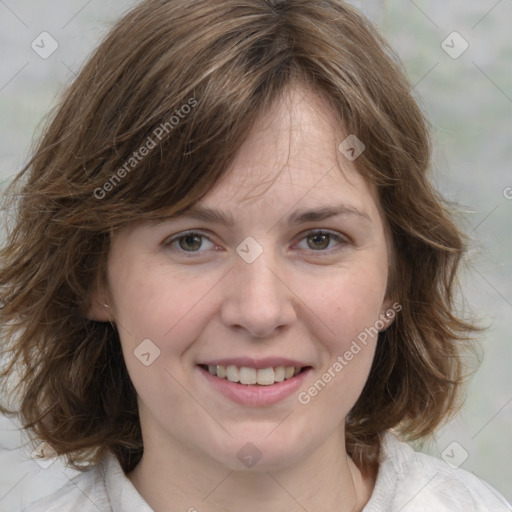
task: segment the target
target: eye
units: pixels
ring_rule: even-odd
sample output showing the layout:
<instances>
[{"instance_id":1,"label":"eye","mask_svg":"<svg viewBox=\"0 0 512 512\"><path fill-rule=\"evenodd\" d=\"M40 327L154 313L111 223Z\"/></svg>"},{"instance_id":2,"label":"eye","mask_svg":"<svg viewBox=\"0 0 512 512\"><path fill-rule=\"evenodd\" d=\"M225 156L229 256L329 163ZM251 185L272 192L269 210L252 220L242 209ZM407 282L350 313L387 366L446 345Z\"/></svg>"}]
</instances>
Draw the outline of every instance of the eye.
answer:
<instances>
[{"instance_id":1,"label":"eye","mask_svg":"<svg viewBox=\"0 0 512 512\"><path fill-rule=\"evenodd\" d=\"M165 246L176 252L185 253L190 257L200 254L206 250L210 250L215 248L215 244L207 236L202 233L194 231L189 231L167 239L163 244ZM338 251L344 248L349 242L347 238L339 234L322 230L315 230L307 233L300 241L306 240L307 247L300 247L300 243L294 246L300 249L309 250L319 253L330 253ZM332 249L332 245L335 241L339 247ZM210 247L204 247L204 241L209 242ZM330 245L331 250L326 250Z\"/></svg>"},{"instance_id":2,"label":"eye","mask_svg":"<svg viewBox=\"0 0 512 512\"><path fill-rule=\"evenodd\" d=\"M199 250L203 245L203 241L206 240L212 244L211 240L205 235L200 232L187 232L166 240L163 245L169 247L173 250L181 252L196 253L204 252ZM176 243L179 246L176 249Z\"/></svg>"},{"instance_id":3,"label":"eye","mask_svg":"<svg viewBox=\"0 0 512 512\"><path fill-rule=\"evenodd\" d=\"M307 240L307 249L311 249L315 252L334 252L341 249L348 244L348 240L344 237L336 233L326 231L318 230L308 232L302 240ZM339 247L333 251L326 251L326 250L334 240L342 247Z\"/></svg>"}]
</instances>

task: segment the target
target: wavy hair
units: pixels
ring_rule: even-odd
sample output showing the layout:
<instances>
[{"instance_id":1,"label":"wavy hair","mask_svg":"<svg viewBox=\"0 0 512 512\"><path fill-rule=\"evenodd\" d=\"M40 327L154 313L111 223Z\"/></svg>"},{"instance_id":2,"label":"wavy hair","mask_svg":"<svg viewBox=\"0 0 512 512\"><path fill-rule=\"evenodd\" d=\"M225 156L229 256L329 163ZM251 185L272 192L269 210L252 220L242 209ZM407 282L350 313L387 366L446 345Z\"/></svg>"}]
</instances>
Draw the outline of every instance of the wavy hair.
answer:
<instances>
[{"instance_id":1,"label":"wavy hair","mask_svg":"<svg viewBox=\"0 0 512 512\"><path fill-rule=\"evenodd\" d=\"M127 473L139 462L143 449L135 392L125 366L115 325L91 320L85 317L93 287L105 282L111 232L135 220L155 220L179 213L201 199L223 176L259 114L270 107L294 82L306 85L327 98L345 131L357 135L367 146L355 163L359 172L377 187L381 207L390 227L393 258L387 293L404 308L381 338L366 386L346 421L346 448L360 467L378 460L381 433L394 427L410 440L430 435L457 407L464 375L463 351L472 346L471 333L476 328L455 311L456 275L467 244L448 207L429 181L431 149L428 127L397 56L364 16L341 0L266 2L262 0L145 0L125 15L110 31L63 96L49 120L27 165L15 177L4 198L4 208L11 213L0 264L0 333L5 361L1 375L3 388L16 404L4 404L2 411L19 415L25 429L66 457L75 468L96 460L107 451L113 452Z\"/></svg>"}]
</instances>

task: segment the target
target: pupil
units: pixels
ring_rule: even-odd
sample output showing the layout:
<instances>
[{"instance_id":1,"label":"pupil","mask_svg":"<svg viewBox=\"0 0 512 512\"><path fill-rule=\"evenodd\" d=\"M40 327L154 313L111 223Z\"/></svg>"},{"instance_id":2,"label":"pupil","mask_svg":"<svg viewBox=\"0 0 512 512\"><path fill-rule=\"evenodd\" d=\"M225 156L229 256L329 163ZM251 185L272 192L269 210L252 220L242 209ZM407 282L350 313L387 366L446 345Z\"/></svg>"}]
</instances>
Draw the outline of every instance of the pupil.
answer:
<instances>
[{"instance_id":1,"label":"pupil","mask_svg":"<svg viewBox=\"0 0 512 512\"><path fill-rule=\"evenodd\" d=\"M326 234L316 234L318 235L314 235L310 238L317 241L313 243L316 245L316 248L320 248L318 247L320 246L315 243L319 241L322 246L321 248L325 248L327 247L329 243L329 239L330 235Z\"/></svg>"},{"instance_id":2,"label":"pupil","mask_svg":"<svg viewBox=\"0 0 512 512\"><path fill-rule=\"evenodd\" d=\"M182 239L187 247L183 247L183 244L181 244L183 249L192 251L198 249L201 245L201 239L199 236L193 235L189 235L182 238Z\"/></svg>"}]
</instances>

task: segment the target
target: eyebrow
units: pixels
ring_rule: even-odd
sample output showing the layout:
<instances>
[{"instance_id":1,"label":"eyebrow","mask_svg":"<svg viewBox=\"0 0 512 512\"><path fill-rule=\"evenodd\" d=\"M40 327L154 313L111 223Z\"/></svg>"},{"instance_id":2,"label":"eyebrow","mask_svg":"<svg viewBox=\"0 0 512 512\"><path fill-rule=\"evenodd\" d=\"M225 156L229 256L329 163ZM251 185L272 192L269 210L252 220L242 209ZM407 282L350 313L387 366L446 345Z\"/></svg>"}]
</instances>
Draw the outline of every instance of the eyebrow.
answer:
<instances>
[{"instance_id":1,"label":"eyebrow","mask_svg":"<svg viewBox=\"0 0 512 512\"><path fill-rule=\"evenodd\" d=\"M373 223L371 217L366 213L359 210L352 206L340 204L339 205L329 206L312 209L298 209L288 216L286 222L291 227L309 222L321 221L332 217L341 216L353 216L369 224ZM202 221L210 222L232 228L234 227L235 222L231 214L207 207L195 205L173 216L169 220L180 218L191 218Z\"/></svg>"}]
</instances>

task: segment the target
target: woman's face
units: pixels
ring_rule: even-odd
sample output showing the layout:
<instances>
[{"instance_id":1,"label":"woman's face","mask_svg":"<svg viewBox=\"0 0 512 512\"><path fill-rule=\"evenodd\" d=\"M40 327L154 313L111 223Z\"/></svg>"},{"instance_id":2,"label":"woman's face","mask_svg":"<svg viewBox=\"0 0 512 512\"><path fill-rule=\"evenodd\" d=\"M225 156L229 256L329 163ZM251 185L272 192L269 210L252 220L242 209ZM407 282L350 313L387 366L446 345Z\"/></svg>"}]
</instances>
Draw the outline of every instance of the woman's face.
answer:
<instances>
[{"instance_id":1,"label":"woman's face","mask_svg":"<svg viewBox=\"0 0 512 512\"><path fill-rule=\"evenodd\" d=\"M384 314L392 307L384 300L388 273L388 254L384 224L374 192L338 147L348 134L341 134L329 106L314 94L301 89L291 91L257 122L224 179L185 216L158 223L143 223L127 226L115 234L108 263L108 301L120 335L126 365L138 395L141 422L146 450L174 450L231 468L255 467L263 469L284 467L343 446L344 421L367 381L377 341L376 330L384 330L389 323Z\"/></svg>"}]
</instances>

